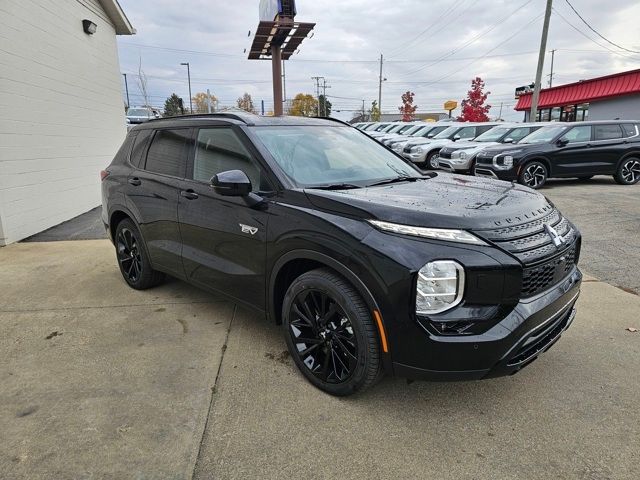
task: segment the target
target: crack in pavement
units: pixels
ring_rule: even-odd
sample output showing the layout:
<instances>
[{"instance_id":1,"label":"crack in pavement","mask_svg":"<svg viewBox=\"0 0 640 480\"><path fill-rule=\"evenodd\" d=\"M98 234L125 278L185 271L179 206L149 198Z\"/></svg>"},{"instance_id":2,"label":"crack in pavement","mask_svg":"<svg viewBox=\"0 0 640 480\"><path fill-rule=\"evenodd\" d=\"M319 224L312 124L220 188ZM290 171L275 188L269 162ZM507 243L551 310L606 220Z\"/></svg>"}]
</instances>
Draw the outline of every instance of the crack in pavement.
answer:
<instances>
[{"instance_id":1,"label":"crack in pavement","mask_svg":"<svg viewBox=\"0 0 640 480\"><path fill-rule=\"evenodd\" d=\"M210 416L215 402L215 395L217 392L217 385L221 372L225 355L227 349L227 345L230 333L237 311L237 304L234 304L232 315L225 337L222 347L222 354L216 375L213 386L211 388L211 397L207 414L204 424L198 448L198 452L193 467L191 477L192 480L194 479L198 468L203 446L205 434L206 434Z\"/></svg>"}]
</instances>

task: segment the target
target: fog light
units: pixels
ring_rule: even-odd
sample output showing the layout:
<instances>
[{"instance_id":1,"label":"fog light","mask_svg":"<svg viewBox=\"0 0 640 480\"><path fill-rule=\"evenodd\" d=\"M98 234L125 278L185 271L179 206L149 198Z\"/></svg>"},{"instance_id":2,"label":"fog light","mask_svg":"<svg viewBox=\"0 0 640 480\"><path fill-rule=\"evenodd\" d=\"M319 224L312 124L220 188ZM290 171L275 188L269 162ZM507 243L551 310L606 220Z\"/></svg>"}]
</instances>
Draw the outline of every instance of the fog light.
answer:
<instances>
[{"instance_id":1,"label":"fog light","mask_svg":"<svg viewBox=\"0 0 640 480\"><path fill-rule=\"evenodd\" d=\"M419 270L416 291L416 314L433 314L445 311L459 304L462 299L464 288L464 270L462 266L455 261L447 260L441 260L428 263Z\"/></svg>"}]
</instances>

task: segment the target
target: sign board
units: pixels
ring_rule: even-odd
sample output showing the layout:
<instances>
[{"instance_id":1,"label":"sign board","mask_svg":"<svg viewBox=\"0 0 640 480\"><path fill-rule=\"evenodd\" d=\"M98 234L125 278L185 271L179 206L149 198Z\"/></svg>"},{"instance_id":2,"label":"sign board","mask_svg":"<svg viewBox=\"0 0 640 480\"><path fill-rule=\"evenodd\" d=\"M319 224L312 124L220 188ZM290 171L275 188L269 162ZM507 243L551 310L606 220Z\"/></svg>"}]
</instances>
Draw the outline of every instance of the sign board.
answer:
<instances>
[{"instance_id":1,"label":"sign board","mask_svg":"<svg viewBox=\"0 0 640 480\"><path fill-rule=\"evenodd\" d=\"M296 9L295 0L260 0L259 9L260 17L260 21L273 21L277 20L279 16L284 16L292 18L296 15Z\"/></svg>"},{"instance_id":2,"label":"sign board","mask_svg":"<svg viewBox=\"0 0 640 480\"><path fill-rule=\"evenodd\" d=\"M518 99L521 95L533 92L535 84L533 82L532 84L519 87L518 86L515 90L515 98Z\"/></svg>"},{"instance_id":3,"label":"sign board","mask_svg":"<svg viewBox=\"0 0 640 480\"><path fill-rule=\"evenodd\" d=\"M458 104L456 101L451 100L444 102L444 109L448 111L449 111L453 110L457 108Z\"/></svg>"}]
</instances>

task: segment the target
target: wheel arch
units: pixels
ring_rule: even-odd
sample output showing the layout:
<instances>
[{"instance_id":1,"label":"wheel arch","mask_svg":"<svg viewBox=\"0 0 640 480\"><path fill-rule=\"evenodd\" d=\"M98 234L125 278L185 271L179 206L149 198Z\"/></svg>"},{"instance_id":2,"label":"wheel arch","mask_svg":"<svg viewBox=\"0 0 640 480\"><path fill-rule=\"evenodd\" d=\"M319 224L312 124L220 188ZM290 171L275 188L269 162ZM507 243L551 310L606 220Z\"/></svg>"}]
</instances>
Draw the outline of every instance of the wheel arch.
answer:
<instances>
[{"instance_id":1,"label":"wheel arch","mask_svg":"<svg viewBox=\"0 0 640 480\"><path fill-rule=\"evenodd\" d=\"M552 177L553 173L551 163L547 157L541 156L534 156L525 159L520 165L517 172L518 177L522 171L525 167L527 165L532 162L537 161L545 165L547 169L548 174L548 178Z\"/></svg>"},{"instance_id":2,"label":"wheel arch","mask_svg":"<svg viewBox=\"0 0 640 480\"><path fill-rule=\"evenodd\" d=\"M121 205L116 205L109 211L109 219L108 230L110 237L113 243L115 236L115 232L118 224L124 219L128 218L137 224L138 224L137 220L130 210L125 207Z\"/></svg>"},{"instance_id":3,"label":"wheel arch","mask_svg":"<svg viewBox=\"0 0 640 480\"><path fill-rule=\"evenodd\" d=\"M636 151L633 151L623 154L616 164L614 172L614 174L616 173L624 161L628 160L630 158L635 158L640 159L640 150Z\"/></svg>"}]
</instances>

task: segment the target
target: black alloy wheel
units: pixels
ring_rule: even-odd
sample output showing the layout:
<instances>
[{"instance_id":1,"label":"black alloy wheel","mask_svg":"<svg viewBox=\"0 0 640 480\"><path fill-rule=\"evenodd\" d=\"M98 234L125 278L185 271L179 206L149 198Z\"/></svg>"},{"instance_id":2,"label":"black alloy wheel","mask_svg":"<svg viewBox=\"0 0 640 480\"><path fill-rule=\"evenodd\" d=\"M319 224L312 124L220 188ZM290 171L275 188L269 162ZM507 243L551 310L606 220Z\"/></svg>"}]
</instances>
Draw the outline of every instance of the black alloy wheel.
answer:
<instances>
[{"instance_id":1,"label":"black alloy wheel","mask_svg":"<svg viewBox=\"0 0 640 480\"><path fill-rule=\"evenodd\" d=\"M632 185L638 183L640 180L640 159L636 158L628 158L623 161L619 167L614 177L615 181L619 184L624 185Z\"/></svg>"},{"instance_id":2,"label":"black alloy wheel","mask_svg":"<svg viewBox=\"0 0 640 480\"><path fill-rule=\"evenodd\" d=\"M318 269L304 274L296 279L289 288L285 296L283 308L283 323L286 330L285 336L290 353L299 369L312 384L330 394L342 396L360 391L374 384L381 374L380 349L376 330L367 307L358 293L341 277L328 270Z\"/></svg>"},{"instance_id":3,"label":"black alloy wheel","mask_svg":"<svg viewBox=\"0 0 640 480\"><path fill-rule=\"evenodd\" d=\"M548 175L546 166L542 163L537 161L533 161L525 165L519 176L519 182L524 185L534 189L541 188L546 182Z\"/></svg>"},{"instance_id":4,"label":"black alloy wheel","mask_svg":"<svg viewBox=\"0 0 640 480\"><path fill-rule=\"evenodd\" d=\"M122 276L130 287L141 290L149 288L157 285L164 280L164 274L152 269L144 242L138 228L132 220L128 219L124 219L117 225L115 237L115 243L117 259Z\"/></svg>"}]
</instances>

